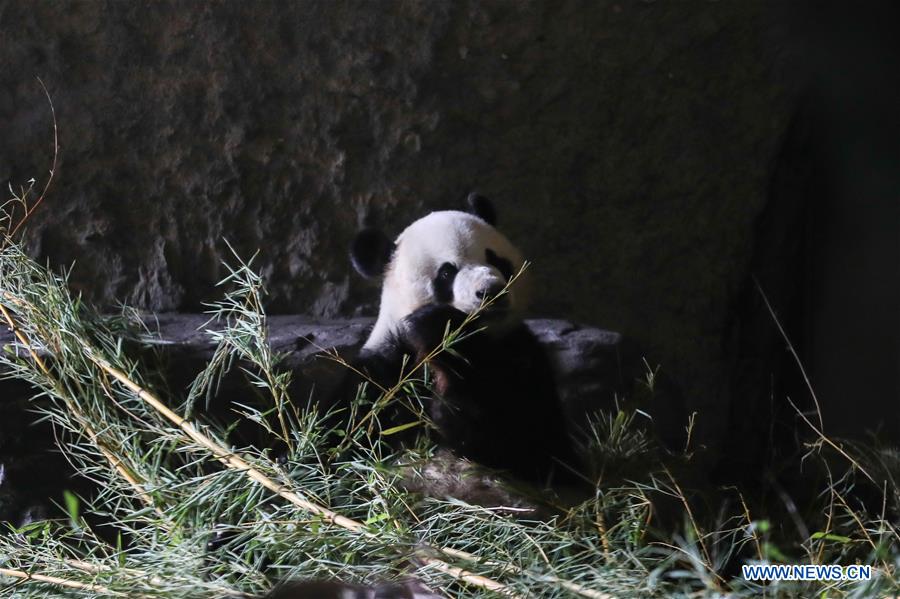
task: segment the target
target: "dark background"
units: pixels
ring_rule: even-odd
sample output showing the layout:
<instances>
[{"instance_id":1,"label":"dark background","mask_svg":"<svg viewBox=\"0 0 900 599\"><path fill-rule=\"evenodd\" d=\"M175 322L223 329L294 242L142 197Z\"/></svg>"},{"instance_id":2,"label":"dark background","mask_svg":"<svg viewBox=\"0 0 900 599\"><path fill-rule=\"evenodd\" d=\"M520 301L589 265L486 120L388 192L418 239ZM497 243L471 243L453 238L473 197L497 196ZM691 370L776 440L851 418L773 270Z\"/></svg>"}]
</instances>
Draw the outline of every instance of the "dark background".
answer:
<instances>
[{"instance_id":1,"label":"dark background","mask_svg":"<svg viewBox=\"0 0 900 599\"><path fill-rule=\"evenodd\" d=\"M555 2L253 2L162 3L0 1L0 182L45 181L52 156L50 112L36 77L44 80L56 108L60 139L59 163L51 194L28 226L29 252L61 269L74 261L71 285L101 307L123 302L151 311L199 311L224 273L225 238L245 257L260 249L255 264L268 280L270 311L330 318L376 312L378 291L352 274L345 249L362 222L376 222L393 233L430 210L457 206L466 192L476 188L496 201L504 231L526 251L540 280L533 314L571 319L625 332L678 382L706 443L725 443L752 457L766 446L773 414L789 421L785 393L806 407L810 402L755 286L759 279L801 353L825 409L826 432L851 435L878 428L881 439L895 442L900 434L900 87L899 14L889 3L731 2L570 1Z\"/></svg>"}]
</instances>

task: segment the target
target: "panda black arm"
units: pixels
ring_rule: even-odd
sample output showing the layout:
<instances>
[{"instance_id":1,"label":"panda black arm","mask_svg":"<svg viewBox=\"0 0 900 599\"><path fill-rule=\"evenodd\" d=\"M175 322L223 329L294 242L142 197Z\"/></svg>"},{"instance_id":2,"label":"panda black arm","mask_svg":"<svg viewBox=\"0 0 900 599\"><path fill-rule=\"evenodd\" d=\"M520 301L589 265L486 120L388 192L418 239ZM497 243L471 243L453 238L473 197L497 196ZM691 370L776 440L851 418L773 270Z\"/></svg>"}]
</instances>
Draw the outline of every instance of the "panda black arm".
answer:
<instances>
[{"instance_id":1,"label":"panda black arm","mask_svg":"<svg viewBox=\"0 0 900 599\"><path fill-rule=\"evenodd\" d=\"M430 401L429 414L443 442L461 454L491 466L508 469L525 478L539 479L554 471L566 478L564 469L557 467L557 461L573 466L576 462L563 417L552 368L543 347L522 322L501 333L480 331L465 335L448 350L430 359L435 397ZM418 362L442 343L449 322L450 331L456 329L466 320L463 313L446 304L421 307L406 319L405 343Z\"/></svg>"},{"instance_id":2,"label":"panda black arm","mask_svg":"<svg viewBox=\"0 0 900 599\"><path fill-rule=\"evenodd\" d=\"M442 345L448 331L454 331L461 328L467 316L461 311L448 304L429 304L419 308L407 317L404 322L404 332L402 341L411 354L421 358L429 354L436 348Z\"/></svg>"}]
</instances>

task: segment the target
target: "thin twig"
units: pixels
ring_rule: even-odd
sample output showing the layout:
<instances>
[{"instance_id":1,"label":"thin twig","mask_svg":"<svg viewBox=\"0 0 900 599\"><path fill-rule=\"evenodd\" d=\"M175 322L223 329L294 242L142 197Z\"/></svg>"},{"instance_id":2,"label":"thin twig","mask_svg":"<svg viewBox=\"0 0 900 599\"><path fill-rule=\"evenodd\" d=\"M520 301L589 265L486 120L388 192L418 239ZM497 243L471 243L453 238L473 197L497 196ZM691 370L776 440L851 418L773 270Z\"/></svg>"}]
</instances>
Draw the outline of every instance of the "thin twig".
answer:
<instances>
[{"instance_id":1,"label":"thin twig","mask_svg":"<svg viewBox=\"0 0 900 599\"><path fill-rule=\"evenodd\" d=\"M59 150L57 120L56 122L55 109L51 97L46 87L41 79L37 79L46 97L50 107L53 125L53 136L54 150L52 163L49 176L39 197L31 206L25 205L25 212L23 216L14 226L8 236L11 240L21 227L29 218L35 210L43 201L52 183L56 170Z\"/></svg>"},{"instance_id":2,"label":"thin twig","mask_svg":"<svg viewBox=\"0 0 900 599\"><path fill-rule=\"evenodd\" d=\"M745 518L752 535L756 548L757 554L761 562L764 559L761 545L752 520L749 509L744 498L742 493L738 492L739 497L743 508Z\"/></svg>"},{"instance_id":3,"label":"thin twig","mask_svg":"<svg viewBox=\"0 0 900 599\"><path fill-rule=\"evenodd\" d=\"M796 405L788 396L787 400L797 413L816 434L820 440L833 448L864 474L873 484L880 487L876 481L862 466L857 460L852 457L842 448L825 435L822 413L818 399L801 359L795 349L770 303L758 280L754 276L754 282L765 304L768 311L800 371L815 406L819 423L817 427Z\"/></svg>"},{"instance_id":4,"label":"thin twig","mask_svg":"<svg viewBox=\"0 0 900 599\"><path fill-rule=\"evenodd\" d=\"M834 480L830 468L826 466L826 471L829 482L829 496L828 511L826 523L824 529L825 534L820 542L816 558L816 563L821 563L824 553L826 545L826 536L831 533L834 513Z\"/></svg>"},{"instance_id":5,"label":"thin twig","mask_svg":"<svg viewBox=\"0 0 900 599\"><path fill-rule=\"evenodd\" d=\"M704 535L698 525L685 495L668 468L664 469L675 489L678 497L681 501L685 509L692 527L696 536L706 562L706 567L721 584L726 582L715 570L712 563L711 555L706 546L704 539Z\"/></svg>"},{"instance_id":6,"label":"thin twig","mask_svg":"<svg viewBox=\"0 0 900 599\"><path fill-rule=\"evenodd\" d=\"M849 505L843 497L832 489L832 494L844 508L856 523L873 550L873 555L877 556L878 552L878 546L874 541L866 528L854 510ZM890 573L891 569L886 560L882 559L882 564L886 573Z\"/></svg>"},{"instance_id":7,"label":"thin twig","mask_svg":"<svg viewBox=\"0 0 900 599\"><path fill-rule=\"evenodd\" d=\"M816 434L820 441L830 446L845 458L863 474L874 484L878 485L874 477L869 474L858 461L847 453L844 449L829 438L807 417L789 397L785 398L801 418Z\"/></svg>"},{"instance_id":8,"label":"thin twig","mask_svg":"<svg viewBox=\"0 0 900 599\"><path fill-rule=\"evenodd\" d=\"M824 426L821 408L816 394L801 360L769 301L758 280L754 277L754 283L764 302L767 309L787 346L788 351L790 352L799 369L815 405L819 421L819 428L824 431Z\"/></svg>"}]
</instances>

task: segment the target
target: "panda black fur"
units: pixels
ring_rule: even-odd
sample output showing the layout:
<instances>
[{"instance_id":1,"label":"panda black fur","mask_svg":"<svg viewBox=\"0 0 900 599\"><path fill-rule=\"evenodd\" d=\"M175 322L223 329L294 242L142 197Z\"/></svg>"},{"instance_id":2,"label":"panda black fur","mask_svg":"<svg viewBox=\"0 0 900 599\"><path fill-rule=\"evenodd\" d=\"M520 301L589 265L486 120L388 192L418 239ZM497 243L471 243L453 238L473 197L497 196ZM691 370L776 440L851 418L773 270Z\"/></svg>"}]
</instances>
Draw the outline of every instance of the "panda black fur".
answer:
<instances>
[{"instance_id":1,"label":"panda black fur","mask_svg":"<svg viewBox=\"0 0 900 599\"><path fill-rule=\"evenodd\" d=\"M557 478L569 478L562 463L572 466L575 461L559 403L552 368L540 344L521 319L527 298L527 273L522 274L504 295L496 296L524 263L520 251L495 228L495 213L489 200L473 194L468 198L472 212L450 210L431 213L408 226L393 242L380 232L369 228L358 235L351 249L352 263L366 277L383 276L379 316L356 362L356 367L385 389L398 382L406 354L415 365L440 345L448 325L454 330L488 298L496 298L472 325L479 330L454 344L451 352L443 352L429 362L433 395L425 405L439 442L461 455L487 466L504 469L529 480L546 481L554 470ZM383 427L411 420L394 411Z\"/></svg>"}]
</instances>

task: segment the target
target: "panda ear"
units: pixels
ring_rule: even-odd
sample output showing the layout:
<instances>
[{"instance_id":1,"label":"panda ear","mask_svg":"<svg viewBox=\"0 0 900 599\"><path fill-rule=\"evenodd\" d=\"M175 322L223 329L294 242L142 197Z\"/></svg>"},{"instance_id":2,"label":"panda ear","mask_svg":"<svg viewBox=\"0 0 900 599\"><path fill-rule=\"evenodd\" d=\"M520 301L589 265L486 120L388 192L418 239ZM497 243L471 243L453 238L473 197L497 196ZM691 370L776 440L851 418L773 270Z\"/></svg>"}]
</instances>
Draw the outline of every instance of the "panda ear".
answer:
<instances>
[{"instance_id":1,"label":"panda ear","mask_svg":"<svg viewBox=\"0 0 900 599\"><path fill-rule=\"evenodd\" d=\"M358 273L367 278L372 278L381 276L391 257L394 245L384 232L378 229L366 228L359 232L351 245L350 252L351 262Z\"/></svg>"},{"instance_id":2,"label":"panda ear","mask_svg":"<svg viewBox=\"0 0 900 599\"><path fill-rule=\"evenodd\" d=\"M466 201L470 212L474 214L492 226L497 226L497 218L495 209L492 202L487 198L475 192L471 192L468 196Z\"/></svg>"}]
</instances>

